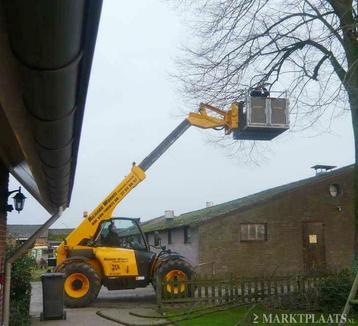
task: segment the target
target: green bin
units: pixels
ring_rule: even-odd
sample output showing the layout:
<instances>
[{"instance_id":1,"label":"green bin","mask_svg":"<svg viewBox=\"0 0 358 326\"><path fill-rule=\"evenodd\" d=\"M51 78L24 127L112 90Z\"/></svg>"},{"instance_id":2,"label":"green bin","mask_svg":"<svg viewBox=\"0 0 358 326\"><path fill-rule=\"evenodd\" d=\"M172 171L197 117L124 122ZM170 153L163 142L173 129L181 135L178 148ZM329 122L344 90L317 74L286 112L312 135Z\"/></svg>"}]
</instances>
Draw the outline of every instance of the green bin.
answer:
<instances>
[{"instance_id":1,"label":"green bin","mask_svg":"<svg viewBox=\"0 0 358 326\"><path fill-rule=\"evenodd\" d=\"M64 284L64 273L46 273L41 276L42 283L43 303L43 311L40 317L41 320L58 319L66 319L66 313L64 310L64 298L63 294Z\"/></svg>"}]
</instances>

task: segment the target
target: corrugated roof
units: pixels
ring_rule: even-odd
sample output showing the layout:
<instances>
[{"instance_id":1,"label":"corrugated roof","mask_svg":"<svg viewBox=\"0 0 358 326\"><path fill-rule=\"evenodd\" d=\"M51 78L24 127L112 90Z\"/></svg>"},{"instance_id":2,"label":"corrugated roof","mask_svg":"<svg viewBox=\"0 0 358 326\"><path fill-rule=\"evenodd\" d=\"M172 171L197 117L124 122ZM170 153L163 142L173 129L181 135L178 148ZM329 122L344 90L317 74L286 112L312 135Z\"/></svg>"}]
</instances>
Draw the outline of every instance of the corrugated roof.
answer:
<instances>
[{"instance_id":1,"label":"corrugated roof","mask_svg":"<svg viewBox=\"0 0 358 326\"><path fill-rule=\"evenodd\" d=\"M74 230L74 228L52 228L54 229L49 229L48 232L49 234L49 238L52 235L59 235L68 234Z\"/></svg>"},{"instance_id":2,"label":"corrugated roof","mask_svg":"<svg viewBox=\"0 0 358 326\"><path fill-rule=\"evenodd\" d=\"M32 225L20 224L12 224L8 225L7 226L7 231L10 236L17 238L28 238L33 234L34 234L36 230L42 226L41 224ZM44 232L44 233L41 237L55 238L59 236L61 240L62 238L73 230L73 228L52 228L54 229L49 229Z\"/></svg>"},{"instance_id":3,"label":"corrugated roof","mask_svg":"<svg viewBox=\"0 0 358 326\"><path fill-rule=\"evenodd\" d=\"M29 238L37 229L41 227L42 226L38 224L36 225L28 225L21 224L17 225L7 225L7 231L12 237L19 238ZM42 236L40 237L47 237L47 229Z\"/></svg>"},{"instance_id":4,"label":"corrugated roof","mask_svg":"<svg viewBox=\"0 0 358 326\"><path fill-rule=\"evenodd\" d=\"M69 233L73 231L73 228L63 228L59 229L49 229L48 236L48 240L51 241L62 241L67 237Z\"/></svg>"},{"instance_id":5,"label":"corrugated roof","mask_svg":"<svg viewBox=\"0 0 358 326\"><path fill-rule=\"evenodd\" d=\"M280 186L263 191L244 197L210 207L182 214L170 220L167 219L163 216L158 217L146 222L142 223L143 232L150 232L178 227L186 225L191 225L198 224L210 219L238 210L247 208L254 204L257 205L284 193L288 192L307 185L311 183L316 182L353 170L354 165L351 165L329 172Z\"/></svg>"}]
</instances>

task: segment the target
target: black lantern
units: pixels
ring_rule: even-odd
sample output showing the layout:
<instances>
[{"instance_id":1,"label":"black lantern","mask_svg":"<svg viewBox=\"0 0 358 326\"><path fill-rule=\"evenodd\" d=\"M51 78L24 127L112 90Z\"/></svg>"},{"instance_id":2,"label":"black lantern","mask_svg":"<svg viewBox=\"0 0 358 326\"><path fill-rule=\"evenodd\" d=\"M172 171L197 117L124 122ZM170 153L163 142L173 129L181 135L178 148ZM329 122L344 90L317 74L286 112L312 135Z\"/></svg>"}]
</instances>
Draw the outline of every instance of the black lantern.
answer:
<instances>
[{"instance_id":1,"label":"black lantern","mask_svg":"<svg viewBox=\"0 0 358 326\"><path fill-rule=\"evenodd\" d=\"M15 209L19 213L23 210L26 197L25 195L21 193L21 189L19 189L19 192L13 197Z\"/></svg>"},{"instance_id":2,"label":"black lantern","mask_svg":"<svg viewBox=\"0 0 358 326\"><path fill-rule=\"evenodd\" d=\"M7 193L8 196L12 194L12 193L16 193L17 194L13 197L15 209L19 213L23 210L26 197L21 191L21 187L20 186L18 190L11 191ZM7 205L7 211L10 212L12 211L14 207L11 205Z\"/></svg>"}]
</instances>

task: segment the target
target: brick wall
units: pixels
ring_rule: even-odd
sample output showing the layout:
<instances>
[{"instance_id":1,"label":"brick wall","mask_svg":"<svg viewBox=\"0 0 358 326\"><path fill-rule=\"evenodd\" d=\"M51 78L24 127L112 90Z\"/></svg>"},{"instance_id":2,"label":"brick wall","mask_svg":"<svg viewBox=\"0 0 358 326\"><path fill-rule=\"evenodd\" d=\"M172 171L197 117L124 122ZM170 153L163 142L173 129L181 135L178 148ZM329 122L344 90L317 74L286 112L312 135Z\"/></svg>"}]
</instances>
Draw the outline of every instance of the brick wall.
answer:
<instances>
[{"instance_id":1,"label":"brick wall","mask_svg":"<svg viewBox=\"0 0 358 326\"><path fill-rule=\"evenodd\" d=\"M3 313L3 296L4 274L4 269L6 238L6 215L5 206L7 202L7 198L6 194L8 190L8 182L9 174L7 169L0 160L0 321L2 321Z\"/></svg>"},{"instance_id":2,"label":"brick wall","mask_svg":"<svg viewBox=\"0 0 358 326\"><path fill-rule=\"evenodd\" d=\"M217 273L226 272L233 272L242 275L259 275L276 273L303 272L303 222L324 222L325 251L327 268L332 269L350 268L352 259L354 231L352 193L352 171L342 174L321 180L284 194L249 209L213 219L199 226L199 263L209 264L207 268L202 268L202 272L210 272L209 266L213 261ZM267 241L245 242L240 241L240 223L267 223ZM338 183L344 192L336 198L331 197L328 190L331 183Z\"/></svg>"}]
</instances>

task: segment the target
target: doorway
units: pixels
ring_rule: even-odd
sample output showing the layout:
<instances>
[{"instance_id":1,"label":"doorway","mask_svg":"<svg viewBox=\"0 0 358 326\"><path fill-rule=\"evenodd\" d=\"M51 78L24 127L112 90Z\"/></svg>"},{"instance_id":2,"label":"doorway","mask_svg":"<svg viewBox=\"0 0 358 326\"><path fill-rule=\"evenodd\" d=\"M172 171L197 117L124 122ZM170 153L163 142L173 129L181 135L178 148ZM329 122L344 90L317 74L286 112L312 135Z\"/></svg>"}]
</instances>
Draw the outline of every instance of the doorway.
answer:
<instances>
[{"instance_id":1,"label":"doorway","mask_svg":"<svg viewBox=\"0 0 358 326\"><path fill-rule=\"evenodd\" d=\"M304 270L306 273L310 273L325 270L326 268L325 246L324 231L324 224L320 222L304 222L303 225L303 256Z\"/></svg>"}]
</instances>

